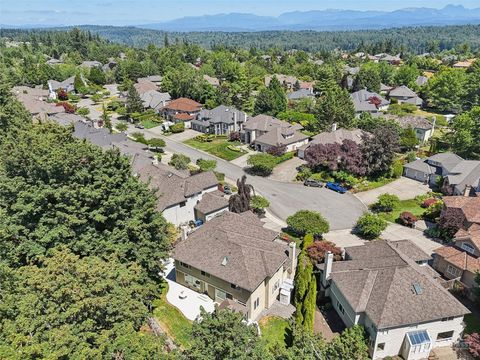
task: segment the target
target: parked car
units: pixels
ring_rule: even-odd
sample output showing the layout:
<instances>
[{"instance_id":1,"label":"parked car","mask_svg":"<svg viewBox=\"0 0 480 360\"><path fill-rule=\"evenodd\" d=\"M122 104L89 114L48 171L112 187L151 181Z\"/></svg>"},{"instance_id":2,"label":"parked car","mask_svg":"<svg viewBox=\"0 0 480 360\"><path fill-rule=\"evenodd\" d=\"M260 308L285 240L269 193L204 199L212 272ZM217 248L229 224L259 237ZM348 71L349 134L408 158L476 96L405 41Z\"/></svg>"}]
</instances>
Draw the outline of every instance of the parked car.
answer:
<instances>
[{"instance_id":1,"label":"parked car","mask_svg":"<svg viewBox=\"0 0 480 360\"><path fill-rule=\"evenodd\" d=\"M340 185L339 183L328 182L326 185L326 189L327 188L342 194L346 193L348 190Z\"/></svg>"},{"instance_id":2,"label":"parked car","mask_svg":"<svg viewBox=\"0 0 480 360\"><path fill-rule=\"evenodd\" d=\"M308 179L304 181L304 186L313 187L322 187L326 185L322 182L318 180L312 179Z\"/></svg>"},{"instance_id":3,"label":"parked car","mask_svg":"<svg viewBox=\"0 0 480 360\"><path fill-rule=\"evenodd\" d=\"M135 123L135 128L142 129L144 129L144 126L142 124L138 123L136 125Z\"/></svg>"},{"instance_id":4,"label":"parked car","mask_svg":"<svg viewBox=\"0 0 480 360\"><path fill-rule=\"evenodd\" d=\"M223 192L227 195L231 195L233 192L230 186L228 185L224 185L223 188Z\"/></svg>"}]
</instances>

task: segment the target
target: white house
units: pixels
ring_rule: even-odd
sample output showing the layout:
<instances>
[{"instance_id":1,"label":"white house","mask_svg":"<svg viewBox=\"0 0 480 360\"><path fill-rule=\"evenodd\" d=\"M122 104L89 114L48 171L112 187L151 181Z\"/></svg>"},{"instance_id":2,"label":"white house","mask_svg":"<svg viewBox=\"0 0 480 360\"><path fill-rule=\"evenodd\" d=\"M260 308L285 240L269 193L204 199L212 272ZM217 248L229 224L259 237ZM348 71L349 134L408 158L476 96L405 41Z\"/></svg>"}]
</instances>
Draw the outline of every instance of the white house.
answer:
<instances>
[{"instance_id":1,"label":"white house","mask_svg":"<svg viewBox=\"0 0 480 360\"><path fill-rule=\"evenodd\" d=\"M147 182L150 188L154 189L158 198L157 205L157 210L161 212L167 221L174 224L177 227L190 221L195 220L195 207L202 199L206 193L213 192L218 189L218 181L215 175L212 171L201 173L191 176L176 171L167 165L159 164L150 164L139 170L138 173L141 180Z\"/></svg>"},{"instance_id":2,"label":"white house","mask_svg":"<svg viewBox=\"0 0 480 360\"><path fill-rule=\"evenodd\" d=\"M464 330L463 316L470 312L439 283L440 275L426 264L430 257L408 240L391 242L377 241L361 246L345 248L345 261L333 262L333 255L329 253L321 271L321 291L330 298L333 306L347 327L357 324L364 326L369 338L369 350L372 360L401 355L405 360L427 359L432 348L452 345L460 339Z\"/></svg>"}]
</instances>

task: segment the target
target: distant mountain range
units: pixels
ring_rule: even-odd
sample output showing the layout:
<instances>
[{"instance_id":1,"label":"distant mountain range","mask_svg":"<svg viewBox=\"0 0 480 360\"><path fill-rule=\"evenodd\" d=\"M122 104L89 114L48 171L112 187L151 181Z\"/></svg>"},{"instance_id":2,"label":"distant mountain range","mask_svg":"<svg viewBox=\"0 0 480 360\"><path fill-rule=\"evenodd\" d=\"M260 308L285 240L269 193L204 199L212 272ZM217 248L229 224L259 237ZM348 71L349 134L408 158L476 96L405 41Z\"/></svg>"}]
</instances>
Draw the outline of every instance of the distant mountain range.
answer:
<instances>
[{"instance_id":1,"label":"distant mountain range","mask_svg":"<svg viewBox=\"0 0 480 360\"><path fill-rule=\"evenodd\" d=\"M449 5L441 9L427 8L407 8L389 12L376 11L333 10L311 11L298 11L285 13L277 17L263 16L241 13L222 14L180 18L172 21L150 24L136 25L140 28L178 32L201 31L224 31L229 32L252 31L285 30L299 31L304 30L315 30L319 31L338 30L376 29L411 26L430 26L476 24L480 24L480 8L472 9L467 9L460 5Z\"/></svg>"}]
</instances>

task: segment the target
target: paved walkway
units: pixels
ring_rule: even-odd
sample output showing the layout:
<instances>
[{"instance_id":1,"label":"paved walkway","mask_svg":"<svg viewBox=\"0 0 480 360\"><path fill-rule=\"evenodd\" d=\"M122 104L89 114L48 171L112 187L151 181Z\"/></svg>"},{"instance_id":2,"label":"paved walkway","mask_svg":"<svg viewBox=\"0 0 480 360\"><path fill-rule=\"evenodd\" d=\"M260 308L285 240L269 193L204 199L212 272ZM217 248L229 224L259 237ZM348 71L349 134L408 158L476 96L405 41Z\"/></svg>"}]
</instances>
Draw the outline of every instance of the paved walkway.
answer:
<instances>
[{"instance_id":1,"label":"paved walkway","mask_svg":"<svg viewBox=\"0 0 480 360\"><path fill-rule=\"evenodd\" d=\"M199 135L202 135L202 133L191 129L186 129L186 130L180 133L174 134L169 135L168 138L174 140L174 141L183 142L190 139L194 138Z\"/></svg>"},{"instance_id":2,"label":"paved walkway","mask_svg":"<svg viewBox=\"0 0 480 360\"><path fill-rule=\"evenodd\" d=\"M259 320L265 317L271 316L278 317L285 319L290 319L295 311L295 307L291 304L286 305L282 304L278 301L275 301L270 308L266 309L264 309L258 317Z\"/></svg>"},{"instance_id":3,"label":"paved walkway","mask_svg":"<svg viewBox=\"0 0 480 360\"><path fill-rule=\"evenodd\" d=\"M214 301L207 296L199 293L179 284L175 280L175 276L174 263L173 259L168 259L165 264L165 268L163 276L168 284L168 291L166 297L168 302L180 310L186 318L193 321L200 315L200 308L203 307L206 311L210 313L214 311ZM183 299L179 298L183 296Z\"/></svg>"},{"instance_id":4,"label":"paved walkway","mask_svg":"<svg viewBox=\"0 0 480 360\"><path fill-rule=\"evenodd\" d=\"M372 204L376 202L379 195L386 193L397 195L401 200L406 200L415 198L416 196L424 194L431 190L430 188L422 183L414 180L403 177L390 183L382 187L355 194L355 196L365 204L368 205Z\"/></svg>"},{"instance_id":5,"label":"paved walkway","mask_svg":"<svg viewBox=\"0 0 480 360\"><path fill-rule=\"evenodd\" d=\"M275 167L272 173L269 177L269 179L277 181L289 182L294 181L296 176L298 172L297 168L306 163L307 162L297 157L291 159L282 163Z\"/></svg>"}]
</instances>

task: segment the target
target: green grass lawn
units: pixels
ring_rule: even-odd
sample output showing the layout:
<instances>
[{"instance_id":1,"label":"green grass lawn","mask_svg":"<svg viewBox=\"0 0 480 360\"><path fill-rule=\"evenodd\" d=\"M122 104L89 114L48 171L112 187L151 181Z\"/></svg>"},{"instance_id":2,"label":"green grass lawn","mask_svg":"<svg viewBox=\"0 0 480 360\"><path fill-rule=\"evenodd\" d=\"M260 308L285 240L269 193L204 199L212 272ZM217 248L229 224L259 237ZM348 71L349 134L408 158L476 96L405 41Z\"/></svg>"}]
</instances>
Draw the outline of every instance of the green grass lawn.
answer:
<instances>
[{"instance_id":1,"label":"green grass lawn","mask_svg":"<svg viewBox=\"0 0 480 360\"><path fill-rule=\"evenodd\" d=\"M182 347L185 348L190 344L192 339L190 333L192 326L192 322L185 318L181 312L166 300L166 294L168 290L168 286L166 285L161 296L161 298L154 301L154 309L153 313L156 319L158 320L162 327L173 340Z\"/></svg>"},{"instance_id":2,"label":"green grass lawn","mask_svg":"<svg viewBox=\"0 0 480 360\"><path fill-rule=\"evenodd\" d=\"M406 211L411 213L419 218L424 213L425 209L421 207L415 199L410 199L408 200L401 200L398 205L394 208L392 212L388 213L380 213L379 215L386 220L390 222L395 223L401 213Z\"/></svg>"},{"instance_id":3,"label":"green grass lawn","mask_svg":"<svg viewBox=\"0 0 480 360\"><path fill-rule=\"evenodd\" d=\"M464 318L465 324L466 322L465 334L470 334L475 332L479 333L480 331L480 319L476 314L472 313L471 314L465 315Z\"/></svg>"},{"instance_id":4,"label":"green grass lawn","mask_svg":"<svg viewBox=\"0 0 480 360\"><path fill-rule=\"evenodd\" d=\"M361 183L355 186L352 192L355 193L362 192L378 188L396 180L398 180L394 178L383 178L378 180L372 181L368 181L364 183Z\"/></svg>"},{"instance_id":5,"label":"green grass lawn","mask_svg":"<svg viewBox=\"0 0 480 360\"><path fill-rule=\"evenodd\" d=\"M284 319L277 317L272 316L268 316L260 320L259 323L261 331L261 336L262 342L264 342L267 348L279 348L277 347L285 348L286 344L287 331L289 327L288 321Z\"/></svg>"},{"instance_id":6,"label":"green grass lawn","mask_svg":"<svg viewBox=\"0 0 480 360\"><path fill-rule=\"evenodd\" d=\"M158 126L162 124L159 122L154 121L151 119L144 119L146 120L142 120L141 123L145 128L146 129L150 129Z\"/></svg>"},{"instance_id":7,"label":"green grass lawn","mask_svg":"<svg viewBox=\"0 0 480 360\"><path fill-rule=\"evenodd\" d=\"M239 142L231 142L224 138L217 138L210 142L202 142L195 139L190 139L184 142L186 144L195 148L202 150L225 160L230 161L235 159L245 154L245 151L239 152L228 149L227 147L231 145L234 146L239 146L242 144Z\"/></svg>"}]
</instances>

